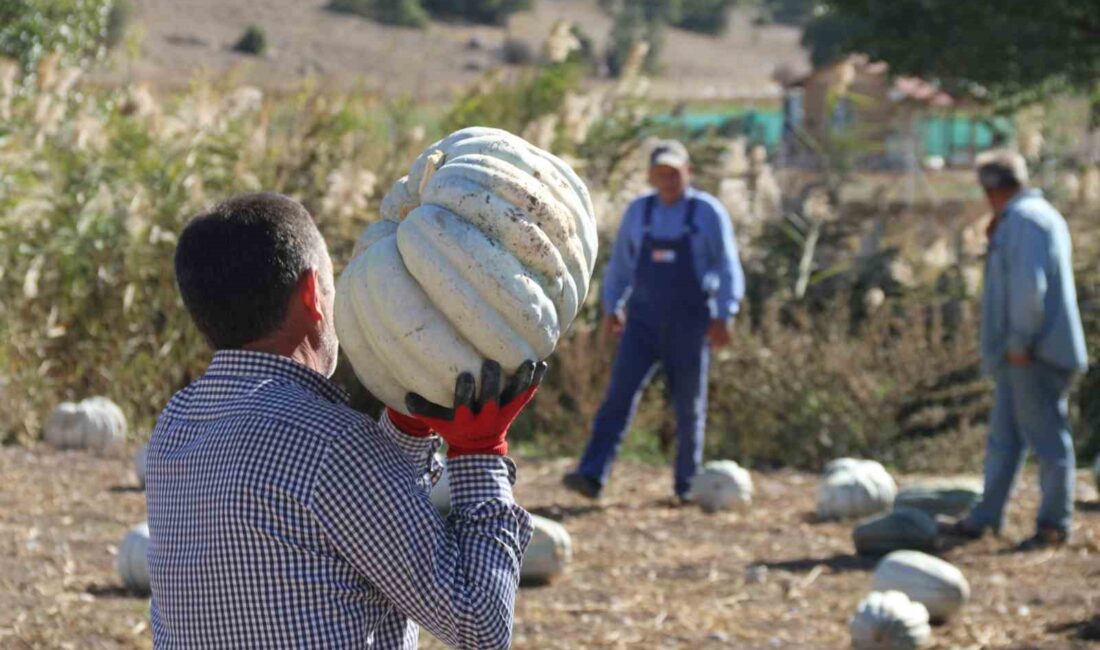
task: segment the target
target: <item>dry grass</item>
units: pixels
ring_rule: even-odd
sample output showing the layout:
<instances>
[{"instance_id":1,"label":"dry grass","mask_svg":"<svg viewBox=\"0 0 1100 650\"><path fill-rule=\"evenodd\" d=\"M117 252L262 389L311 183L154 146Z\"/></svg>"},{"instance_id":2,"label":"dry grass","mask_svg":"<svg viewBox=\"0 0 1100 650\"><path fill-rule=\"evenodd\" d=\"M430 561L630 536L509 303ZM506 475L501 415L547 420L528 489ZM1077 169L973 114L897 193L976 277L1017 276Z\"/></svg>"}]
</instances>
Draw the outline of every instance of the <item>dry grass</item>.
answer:
<instances>
[{"instance_id":1,"label":"dry grass","mask_svg":"<svg viewBox=\"0 0 1100 650\"><path fill-rule=\"evenodd\" d=\"M839 648L848 646L846 620L869 588L872 562L853 557L848 524L812 522L815 476L789 471L755 474L757 498L749 511L706 516L694 508L672 509L664 502L671 489L666 469L627 463L619 466L606 501L597 508L561 491L557 480L571 463L563 461L522 461L517 497L528 509L563 521L573 537L575 559L568 573L550 586L522 590L518 601L515 648L650 647ZM0 648L149 648L147 601L124 595L114 570L114 549L129 526L143 518L144 504L126 459L55 452L41 445L32 448L0 447L0 581ZM1009 541L991 540L948 552L946 557L962 569L971 583L974 598L957 620L935 630L936 648L1087 648L1097 640L1096 613L1100 608L1100 506L1090 478L1083 471L1078 479L1080 506L1073 544L1063 550L1022 555L1007 553ZM1037 496L1033 469L1029 468L1011 512L1009 537L1026 535ZM424 633L422 647L442 647Z\"/></svg>"}]
</instances>

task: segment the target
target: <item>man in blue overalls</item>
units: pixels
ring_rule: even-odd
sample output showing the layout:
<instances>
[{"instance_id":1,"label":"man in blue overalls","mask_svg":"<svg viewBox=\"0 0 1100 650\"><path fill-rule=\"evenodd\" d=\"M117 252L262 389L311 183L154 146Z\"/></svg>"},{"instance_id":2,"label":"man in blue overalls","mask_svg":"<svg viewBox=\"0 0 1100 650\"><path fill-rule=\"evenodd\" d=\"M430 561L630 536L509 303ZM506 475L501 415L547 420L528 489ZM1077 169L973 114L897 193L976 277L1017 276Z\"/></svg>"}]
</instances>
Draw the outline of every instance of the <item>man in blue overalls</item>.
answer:
<instances>
[{"instance_id":1,"label":"man in blue overalls","mask_svg":"<svg viewBox=\"0 0 1100 650\"><path fill-rule=\"evenodd\" d=\"M730 342L730 326L744 292L744 279L728 214L715 197L690 187L690 163L687 151L678 141L661 141L650 155L649 181L657 190L634 201L625 213L604 281L602 298L607 332L621 337L608 391L594 422L591 438L576 471L564 476L565 487L593 499L600 495L642 392L659 363L664 368L676 415L678 442L675 467L675 494L683 502L702 457L706 412L709 348L721 348Z\"/></svg>"}]
</instances>

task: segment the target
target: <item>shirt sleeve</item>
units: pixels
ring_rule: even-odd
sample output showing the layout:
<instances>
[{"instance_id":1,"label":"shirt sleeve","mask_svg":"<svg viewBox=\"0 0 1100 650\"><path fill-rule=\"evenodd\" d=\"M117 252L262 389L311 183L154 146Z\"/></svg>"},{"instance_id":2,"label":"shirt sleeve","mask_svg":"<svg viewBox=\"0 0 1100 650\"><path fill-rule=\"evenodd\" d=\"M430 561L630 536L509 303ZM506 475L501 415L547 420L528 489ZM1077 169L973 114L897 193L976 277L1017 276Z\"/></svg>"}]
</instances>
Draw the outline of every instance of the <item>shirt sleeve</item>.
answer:
<instances>
[{"instance_id":1,"label":"shirt sleeve","mask_svg":"<svg viewBox=\"0 0 1100 650\"><path fill-rule=\"evenodd\" d=\"M1045 312L1045 300L1048 286L1047 269L1050 259L1050 238L1047 232L1029 221L1021 220L1011 234L1007 259L1008 269L1007 297L1008 307L1008 352L1018 354L1030 354L1042 329Z\"/></svg>"},{"instance_id":2,"label":"shirt sleeve","mask_svg":"<svg viewBox=\"0 0 1100 650\"><path fill-rule=\"evenodd\" d=\"M531 517L513 501L512 490L516 468L510 459L496 456L466 456L448 461L452 510L447 520L442 519L418 485L412 462L392 444L383 444L385 433L371 430L336 437L317 476L311 507L338 552L400 612L455 648L506 648L510 646L520 563L532 535Z\"/></svg>"},{"instance_id":3,"label":"shirt sleeve","mask_svg":"<svg viewBox=\"0 0 1100 650\"><path fill-rule=\"evenodd\" d=\"M717 279L717 288L712 294L710 302L711 318L728 320L738 313L745 289L745 281L730 217L722 205L715 201L707 201L706 205L711 208L713 229L705 239L711 272Z\"/></svg>"},{"instance_id":4,"label":"shirt sleeve","mask_svg":"<svg viewBox=\"0 0 1100 650\"><path fill-rule=\"evenodd\" d=\"M632 282L636 268L638 252L637 233L640 227L640 213L642 201L637 199L628 208L623 216L604 277L602 296L602 306L605 315L615 313L620 309Z\"/></svg>"},{"instance_id":5,"label":"shirt sleeve","mask_svg":"<svg viewBox=\"0 0 1100 650\"><path fill-rule=\"evenodd\" d=\"M436 455L442 444L441 438L435 434L423 437L410 436L399 430L390 420L388 414L384 411L378 422L379 429L395 442L397 446L409 459L412 463L419 483L426 489L430 489L441 475L443 468Z\"/></svg>"}]
</instances>

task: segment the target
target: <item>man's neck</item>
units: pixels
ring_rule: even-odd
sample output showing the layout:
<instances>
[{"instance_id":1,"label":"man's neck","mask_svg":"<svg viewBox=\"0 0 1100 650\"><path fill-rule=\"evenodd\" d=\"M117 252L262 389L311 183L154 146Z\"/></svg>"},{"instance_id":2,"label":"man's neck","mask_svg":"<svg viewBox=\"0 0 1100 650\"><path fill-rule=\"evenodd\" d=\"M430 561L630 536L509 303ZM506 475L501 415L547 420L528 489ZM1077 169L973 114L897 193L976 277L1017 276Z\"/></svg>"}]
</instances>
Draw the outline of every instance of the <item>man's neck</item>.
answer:
<instances>
[{"instance_id":1,"label":"man's neck","mask_svg":"<svg viewBox=\"0 0 1100 650\"><path fill-rule=\"evenodd\" d=\"M677 195L673 198L669 199L663 196L659 196L661 203L667 206L671 206L676 204L683 200L686 197L687 193L686 191Z\"/></svg>"},{"instance_id":2,"label":"man's neck","mask_svg":"<svg viewBox=\"0 0 1100 650\"><path fill-rule=\"evenodd\" d=\"M295 341L289 340L276 334L271 337L250 343L243 346L245 350L261 352L286 357L316 372L323 374L325 370L322 366L322 360L306 338Z\"/></svg>"}]
</instances>

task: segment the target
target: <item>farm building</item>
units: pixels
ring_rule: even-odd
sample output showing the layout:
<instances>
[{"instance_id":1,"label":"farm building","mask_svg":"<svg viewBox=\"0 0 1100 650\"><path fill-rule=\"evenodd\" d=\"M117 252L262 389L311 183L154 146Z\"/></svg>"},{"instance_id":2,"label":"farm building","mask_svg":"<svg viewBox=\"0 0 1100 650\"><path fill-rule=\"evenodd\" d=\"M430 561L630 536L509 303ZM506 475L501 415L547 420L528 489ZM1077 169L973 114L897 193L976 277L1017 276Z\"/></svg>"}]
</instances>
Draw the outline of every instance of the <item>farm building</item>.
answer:
<instances>
[{"instance_id":1,"label":"farm building","mask_svg":"<svg viewBox=\"0 0 1100 650\"><path fill-rule=\"evenodd\" d=\"M919 78L891 75L886 62L872 61L864 55L853 55L818 68L805 75L784 81L782 154L787 164L810 165L816 161L815 149L844 138L848 147L856 146L865 151L864 163L874 167L909 168L921 161L939 160L948 165L968 165L976 152L996 144L1009 136L1012 127L1007 120L989 118L975 105L950 95L935 84Z\"/></svg>"}]
</instances>

